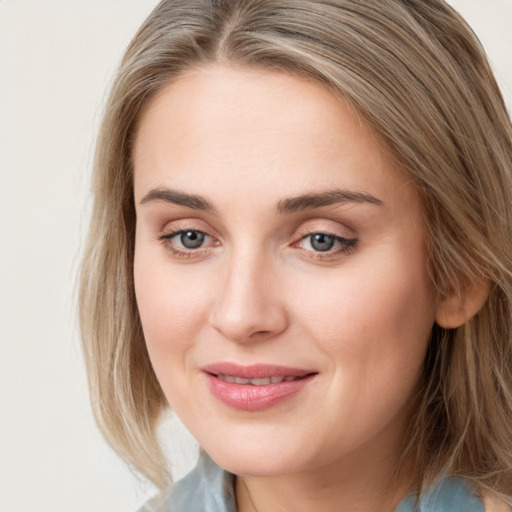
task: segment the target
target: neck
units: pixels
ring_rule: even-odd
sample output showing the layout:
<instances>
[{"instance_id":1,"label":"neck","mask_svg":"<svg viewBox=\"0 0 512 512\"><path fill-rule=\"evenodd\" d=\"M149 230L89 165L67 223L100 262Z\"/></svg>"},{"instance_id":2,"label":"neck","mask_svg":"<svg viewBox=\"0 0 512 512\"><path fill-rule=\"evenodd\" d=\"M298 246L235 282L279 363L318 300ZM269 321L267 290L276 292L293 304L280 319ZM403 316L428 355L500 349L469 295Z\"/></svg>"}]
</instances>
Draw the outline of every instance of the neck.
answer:
<instances>
[{"instance_id":1,"label":"neck","mask_svg":"<svg viewBox=\"0 0 512 512\"><path fill-rule=\"evenodd\" d=\"M307 471L287 475L271 476L238 476L236 482L237 512L309 512L314 509L329 512L349 511L354 512L393 512L409 489L412 476L412 464L405 463L398 471L399 458L390 453L382 453L378 456L370 450L371 456L365 456L359 452L342 461L338 461Z\"/></svg>"}]
</instances>

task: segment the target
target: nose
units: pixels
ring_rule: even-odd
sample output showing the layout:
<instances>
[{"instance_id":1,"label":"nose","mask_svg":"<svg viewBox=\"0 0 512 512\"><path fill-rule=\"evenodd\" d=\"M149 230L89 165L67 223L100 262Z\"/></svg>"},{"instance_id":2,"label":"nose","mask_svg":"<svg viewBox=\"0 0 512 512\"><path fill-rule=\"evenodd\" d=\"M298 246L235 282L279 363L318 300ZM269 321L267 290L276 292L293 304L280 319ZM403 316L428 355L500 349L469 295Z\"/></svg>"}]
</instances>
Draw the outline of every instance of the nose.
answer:
<instances>
[{"instance_id":1,"label":"nose","mask_svg":"<svg viewBox=\"0 0 512 512\"><path fill-rule=\"evenodd\" d=\"M221 284L215 296L215 300L210 317L210 324L226 338L237 343L251 342L271 339L286 330L288 323L288 317L282 294L282 283L275 268L263 258L252 254L246 257L233 255L226 263L225 270L220 278Z\"/></svg>"}]
</instances>

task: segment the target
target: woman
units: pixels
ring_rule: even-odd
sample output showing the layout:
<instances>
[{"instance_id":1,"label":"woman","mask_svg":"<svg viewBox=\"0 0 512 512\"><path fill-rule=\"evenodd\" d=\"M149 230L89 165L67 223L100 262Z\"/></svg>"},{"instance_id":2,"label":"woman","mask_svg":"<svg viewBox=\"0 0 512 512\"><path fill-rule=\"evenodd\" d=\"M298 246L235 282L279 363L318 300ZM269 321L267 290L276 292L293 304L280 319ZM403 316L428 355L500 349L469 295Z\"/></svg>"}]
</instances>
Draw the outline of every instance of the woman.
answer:
<instances>
[{"instance_id":1,"label":"woman","mask_svg":"<svg viewBox=\"0 0 512 512\"><path fill-rule=\"evenodd\" d=\"M512 493L512 366L511 321L512 130L504 104L480 45L463 20L442 1L370 0L174 0L160 2L129 46L111 94L97 148L94 211L81 279L81 323L93 401L104 435L123 458L164 489L169 483L166 462L155 433L163 411L170 404L205 451L196 470L143 510L182 511L356 510L373 511L508 510Z\"/></svg>"}]
</instances>

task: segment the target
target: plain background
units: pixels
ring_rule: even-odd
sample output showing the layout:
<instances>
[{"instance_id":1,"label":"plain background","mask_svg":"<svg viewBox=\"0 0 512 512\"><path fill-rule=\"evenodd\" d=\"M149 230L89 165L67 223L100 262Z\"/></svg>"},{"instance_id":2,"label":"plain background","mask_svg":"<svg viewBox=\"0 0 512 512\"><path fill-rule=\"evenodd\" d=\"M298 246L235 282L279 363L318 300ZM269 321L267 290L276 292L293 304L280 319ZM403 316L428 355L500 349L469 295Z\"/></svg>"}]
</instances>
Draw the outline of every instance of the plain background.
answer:
<instances>
[{"instance_id":1,"label":"plain background","mask_svg":"<svg viewBox=\"0 0 512 512\"><path fill-rule=\"evenodd\" d=\"M75 297L75 276L87 223L89 179L95 136L107 90L124 49L140 24L157 2L153 0L0 0L0 425L0 512L130 512L155 490L134 477L102 439L92 420L76 324ZM510 108L512 104L512 0L451 0L477 32L487 50ZM195 445L181 425L173 419L166 431L171 442L175 476L179 477L194 464Z\"/></svg>"}]
</instances>

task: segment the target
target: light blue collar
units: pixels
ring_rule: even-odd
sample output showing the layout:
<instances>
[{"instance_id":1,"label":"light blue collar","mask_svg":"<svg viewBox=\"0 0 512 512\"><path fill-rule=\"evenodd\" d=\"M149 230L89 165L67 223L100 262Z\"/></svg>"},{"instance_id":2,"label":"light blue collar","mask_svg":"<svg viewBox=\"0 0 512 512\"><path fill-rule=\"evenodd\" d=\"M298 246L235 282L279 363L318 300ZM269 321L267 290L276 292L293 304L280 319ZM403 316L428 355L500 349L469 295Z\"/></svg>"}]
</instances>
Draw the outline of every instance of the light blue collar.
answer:
<instances>
[{"instance_id":1,"label":"light blue collar","mask_svg":"<svg viewBox=\"0 0 512 512\"><path fill-rule=\"evenodd\" d=\"M138 512L236 512L234 493L234 476L220 468L207 454L203 452L195 469L172 486L167 492L144 505ZM441 479L418 501L414 495L406 496L394 512L484 512L483 504L468 481L458 477L447 477Z\"/></svg>"}]
</instances>

